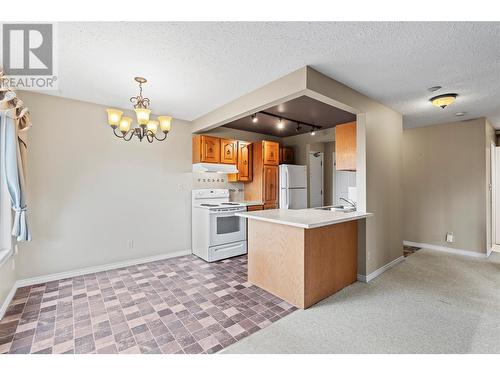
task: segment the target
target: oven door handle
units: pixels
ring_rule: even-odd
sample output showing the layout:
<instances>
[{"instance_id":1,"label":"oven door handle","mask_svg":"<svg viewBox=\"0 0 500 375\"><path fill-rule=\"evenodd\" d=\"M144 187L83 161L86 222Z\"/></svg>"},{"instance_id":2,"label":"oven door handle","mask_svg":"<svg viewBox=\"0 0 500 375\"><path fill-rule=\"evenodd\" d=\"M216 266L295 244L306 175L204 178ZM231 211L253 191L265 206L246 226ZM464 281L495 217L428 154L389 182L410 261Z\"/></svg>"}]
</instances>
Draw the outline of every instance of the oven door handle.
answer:
<instances>
[{"instance_id":1,"label":"oven door handle","mask_svg":"<svg viewBox=\"0 0 500 375\"><path fill-rule=\"evenodd\" d=\"M235 213L240 212L244 212L247 210L245 209L237 209L239 210L223 211L210 211L210 215L215 214L222 216L226 216L231 215L231 216Z\"/></svg>"}]
</instances>

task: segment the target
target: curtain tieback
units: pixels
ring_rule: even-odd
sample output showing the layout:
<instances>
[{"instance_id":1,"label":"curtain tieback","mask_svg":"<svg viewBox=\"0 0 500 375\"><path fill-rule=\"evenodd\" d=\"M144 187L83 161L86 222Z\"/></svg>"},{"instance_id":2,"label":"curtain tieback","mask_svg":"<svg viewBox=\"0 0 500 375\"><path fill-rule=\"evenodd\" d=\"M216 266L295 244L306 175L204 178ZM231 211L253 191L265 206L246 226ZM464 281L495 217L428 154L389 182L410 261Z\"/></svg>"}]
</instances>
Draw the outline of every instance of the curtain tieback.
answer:
<instances>
[{"instance_id":1,"label":"curtain tieback","mask_svg":"<svg viewBox=\"0 0 500 375\"><path fill-rule=\"evenodd\" d=\"M16 213L25 212L27 211L27 206L25 205L21 207L15 207L14 210Z\"/></svg>"}]
</instances>

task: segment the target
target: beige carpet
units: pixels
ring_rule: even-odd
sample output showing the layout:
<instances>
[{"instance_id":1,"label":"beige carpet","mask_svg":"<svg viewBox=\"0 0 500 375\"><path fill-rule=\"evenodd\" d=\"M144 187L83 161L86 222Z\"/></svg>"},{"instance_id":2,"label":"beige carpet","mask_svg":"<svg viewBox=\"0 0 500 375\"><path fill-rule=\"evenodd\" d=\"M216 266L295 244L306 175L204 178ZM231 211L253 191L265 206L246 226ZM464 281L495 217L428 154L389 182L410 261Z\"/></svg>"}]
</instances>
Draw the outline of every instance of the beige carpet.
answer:
<instances>
[{"instance_id":1,"label":"beige carpet","mask_svg":"<svg viewBox=\"0 0 500 375\"><path fill-rule=\"evenodd\" d=\"M487 259L478 259L422 249L407 258L401 263L367 284L358 282L305 311L299 310L260 331L225 349L223 353L500 353L500 253L494 253Z\"/></svg>"}]
</instances>

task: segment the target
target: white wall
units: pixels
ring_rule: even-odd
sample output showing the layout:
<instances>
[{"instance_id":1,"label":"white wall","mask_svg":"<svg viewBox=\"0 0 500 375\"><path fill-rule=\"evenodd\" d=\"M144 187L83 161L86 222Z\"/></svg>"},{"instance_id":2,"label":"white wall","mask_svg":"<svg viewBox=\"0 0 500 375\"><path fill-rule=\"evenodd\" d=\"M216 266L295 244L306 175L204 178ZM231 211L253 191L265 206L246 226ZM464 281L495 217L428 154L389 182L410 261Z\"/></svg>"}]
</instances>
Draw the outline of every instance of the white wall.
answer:
<instances>
[{"instance_id":1,"label":"white wall","mask_svg":"<svg viewBox=\"0 0 500 375\"><path fill-rule=\"evenodd\" d=\"M20 279L120 261L186 250L190 250L190 192L192 184L191 161L191 128L188 122L174 120L168 141L151 143L135 141L127 142L115 138L106 120L105 107L98 105L51 96L25 92L20 95L32 113L33 127L29 130L28 167L29 218L33 237L33 242L20 245L17 262ZM134 240L134 248L127 248L127 240Z\"/></svg>"}]
</instances>

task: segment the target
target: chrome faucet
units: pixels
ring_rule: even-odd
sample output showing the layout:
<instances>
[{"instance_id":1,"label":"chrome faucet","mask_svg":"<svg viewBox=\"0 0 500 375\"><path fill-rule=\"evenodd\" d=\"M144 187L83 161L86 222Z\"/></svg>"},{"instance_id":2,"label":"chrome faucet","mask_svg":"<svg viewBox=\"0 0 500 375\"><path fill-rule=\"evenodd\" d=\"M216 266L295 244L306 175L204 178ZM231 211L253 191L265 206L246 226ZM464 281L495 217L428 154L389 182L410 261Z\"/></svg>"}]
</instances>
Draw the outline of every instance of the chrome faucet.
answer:
<instances>
[{"instance_id":1,"label":"chrome faucet","mask_svg":"<svg viewBox=\"0 0 500 375\"><path fill-rule=\"evenodd\" d=\"M346 198L340 197L339 199L344 201L351 205L355 208L357 208L356 202L355 202L351 200Z\"/></svg>"}]
</instances>

